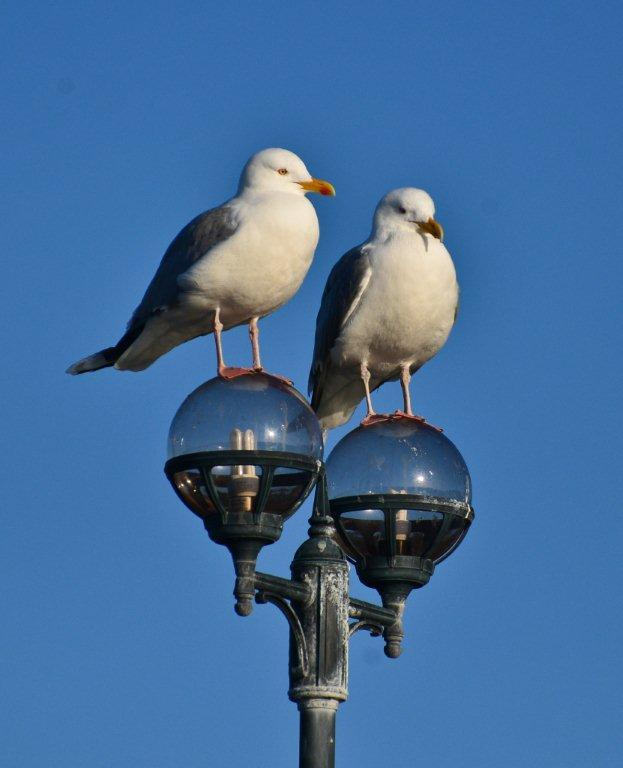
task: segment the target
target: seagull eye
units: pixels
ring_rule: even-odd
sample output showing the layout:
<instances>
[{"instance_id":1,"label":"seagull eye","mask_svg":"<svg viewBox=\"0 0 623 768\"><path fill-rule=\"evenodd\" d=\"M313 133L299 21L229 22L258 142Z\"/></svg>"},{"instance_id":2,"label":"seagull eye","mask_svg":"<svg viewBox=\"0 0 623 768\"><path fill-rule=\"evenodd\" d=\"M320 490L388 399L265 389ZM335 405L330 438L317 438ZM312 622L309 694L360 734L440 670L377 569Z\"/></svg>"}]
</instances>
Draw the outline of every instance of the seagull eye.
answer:
<instances>
[{"instance_id":1,"label":"seagull eye","mask_svg":"<svg viewBox=\"0 0 623 768\"><path fill-rule=\"evenodd\" d=\"M399 207L398 210L400 214L406 214L406 209L403 207Z\"/></svg>"},{"instance_id":2,"label":"seagull eye","mask_svg":"<svg viewBox=\"0 0 623 768\"><path fill-rule=\"evenodd\" d=\"M281 168L276 172L281 175L287 175L288 172L286 168Z\"/></svg>"}]
</instances>

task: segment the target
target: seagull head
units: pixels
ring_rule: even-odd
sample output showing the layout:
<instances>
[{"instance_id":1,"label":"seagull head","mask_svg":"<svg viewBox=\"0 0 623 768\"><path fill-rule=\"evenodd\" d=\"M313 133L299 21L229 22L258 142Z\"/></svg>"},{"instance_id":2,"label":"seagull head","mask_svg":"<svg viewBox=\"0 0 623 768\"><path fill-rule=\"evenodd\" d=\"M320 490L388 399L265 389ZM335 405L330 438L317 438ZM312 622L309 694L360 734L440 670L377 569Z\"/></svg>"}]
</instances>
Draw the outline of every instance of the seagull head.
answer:
<instances>
[{"instance_id":1,"label":"seagull head","mask_svg":"<svg viewBox=\"0 0 623 768\"><path fill-rule=\"evenodd\" d=\"M434 218L435 208L433 200L424 190L408 187L390 191L380 201L375 211L373 232L414 231L423 235L428 234L442 241L444 233L442 226Z\"/></svg>"},{"instance_id":2,"label":"seagull head","mask_svg":"<svg viewBox=\"0 0 623 768\"><path fill-rule=\"evenodd\" d=\"M290 151L278 148L269 148L261 151L252 156L244 167L240 180L239 193L248 190L262 192L266 191L283 192L304 195L308 192L316 192L322 195L329 196L335 195L335 190L331 183L311 176L304 163L297 155Z\"/></svg>"}]
</instances>

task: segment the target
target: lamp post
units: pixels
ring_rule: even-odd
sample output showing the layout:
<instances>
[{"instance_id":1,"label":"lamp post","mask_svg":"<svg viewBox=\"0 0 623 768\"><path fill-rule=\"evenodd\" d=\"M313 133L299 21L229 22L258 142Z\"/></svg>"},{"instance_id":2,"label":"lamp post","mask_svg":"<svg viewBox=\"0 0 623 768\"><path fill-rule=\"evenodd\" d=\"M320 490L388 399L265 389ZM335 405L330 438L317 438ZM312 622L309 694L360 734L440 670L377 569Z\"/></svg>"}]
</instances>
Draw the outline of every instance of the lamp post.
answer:
<instances>
[{"instance_id":1,"label":"lamp post","mask_svg":"<svg viewBox=\"0 0 623 768\"><path fill-rule=\"evenodd\" d=\"M288 621L290 634L288 695L300 710L300 768L333 768L335 761L335 721L338 704L347 698L349 637L365 628L374 636L384 635L386 655L394 659L401 653L403 604L412 589L426 585L436 565L458 546L473 519L469 473L456 447L437 430L409 419L392 419L352 431L335 447L325 466L322 461L322 437L319 423L304 397L290 386L256 372L230 380L212 379L197 389L184 402L172 421L165 473L184 504L201 519L212 541L228 547L234 561L236 613L248 617L255 603L276 605ZM256 571L256 562L261 548L278 540L285 522L316 487L309 536L293 556L290 580ZM349 560L353 561L361 582L380 591L383 607L349 597Z\"/></svg>"}]
</instances>

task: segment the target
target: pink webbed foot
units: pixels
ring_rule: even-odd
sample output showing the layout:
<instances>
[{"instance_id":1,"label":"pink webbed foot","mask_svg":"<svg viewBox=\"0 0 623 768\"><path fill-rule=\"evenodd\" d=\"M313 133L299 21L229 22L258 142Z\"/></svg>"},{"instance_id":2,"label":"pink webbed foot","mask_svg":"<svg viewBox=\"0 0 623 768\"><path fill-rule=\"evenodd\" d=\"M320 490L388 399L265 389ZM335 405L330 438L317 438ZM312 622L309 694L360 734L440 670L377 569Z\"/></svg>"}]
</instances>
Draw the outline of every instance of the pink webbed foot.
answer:
<instances>
[{"instance_id":1,"label":"pink webbed foot","mask_svg":"<svg viewBox=\"0 0 623 768\"><path fill-rule=\"evenodd\" d=\"M387 422L398 421L402 419L407 419L420 424L424 424L441 433L444 429L428 423L423 417L416 415L407 413L403 411L396 411L391 414L370 414L363 419L359 424L363 427L371 426L378 423Z\"/></svg>"},{"instance_id":2,"label":"pink webbed foot","mask_svg":"<svg viewBox=\"0 0 623 768\"><path fill-rule=\"evenodd\" d=\"M254 372L263 374L266 377L280 383L284 384L288 386L293 386L293 381L287 377L267 372L263 368L259 367L260 368L254 368Z\"/></svg>"},{"instance_id":3,"label":"pink webbed foot","mask_svg":"<svg viewBox=\"0 0 623 768\"><path fill-rule=\"evenodd\" d=\"M227 366L223 366L218 368L218 376L223 379L228 380L236 378L242 376L258 372L253 368L235 367Z\"/></svg>"},{"instance_id":4,"label":"pink webbed foot","mask_svg":"<svg viewBox=\"0 0 623 768\"><path fill-rule=\"evenodd\" d=\"M257 374L261 374L266 377L287 385L292 386L293 382L289 379L276 374L267 373L262 367L234 367L224 366L218 369L218 377L228 380L247 375Z\"/></svg>"},{"instance_id":5,"label":"pink webbed foot","mask_svg":"<svg viewBox=\"0 0 623 768\"><path fill-rule=\"evenodd\" d=\"M378 423L392 420L392 415L371 413L367 415L360 423L360 426L365 427Z\"/></svg>"},{"instance_id":6,"label":"pink webbed foot","mask_svg":"<svg viewBox=\"0 0 623 768\"><path fill-rule=\"evenodd\" d=\"M418 423L426 425L437 431L441 433L443 432L443 428L433 425L427 422L424 417L414 414L407 413L403 411L397 410L393 415L394 418L399 419L406 419L414 421Z\"/></svg>"}]
</instances>

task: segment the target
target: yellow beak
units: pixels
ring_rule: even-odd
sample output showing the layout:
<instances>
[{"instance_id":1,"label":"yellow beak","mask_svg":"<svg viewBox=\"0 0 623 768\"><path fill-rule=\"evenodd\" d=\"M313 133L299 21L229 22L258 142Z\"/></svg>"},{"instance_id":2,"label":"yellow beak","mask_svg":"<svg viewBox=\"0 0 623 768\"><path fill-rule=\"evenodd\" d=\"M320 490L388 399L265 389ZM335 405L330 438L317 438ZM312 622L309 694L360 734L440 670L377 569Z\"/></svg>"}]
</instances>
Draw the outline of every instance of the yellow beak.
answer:
<instances>
[{"instance_id":1,"label":"yellow beak","mask_svg":"<svg viewBox=\"0 0 623 768\"><path fill-rule=\"evenodd\" d=\"M316 192L324 196L335 196L335 190L333 186L330 182L324 180L313 178L309 181L301 182L295 182L298 184L306 191L312 192Z\"/></svg>"},{"instance_id":2,"label":"yellow beak","mask_svg":"<svg viewBox=\"0 0 623 768\"><path fill-rule=\"evenodd\" d=\"M443 228L440 223L431 217L427 222L417 222L420 231L430 234L441 241L444 236L444 232Z\"/></svg>"}]
</instances>

